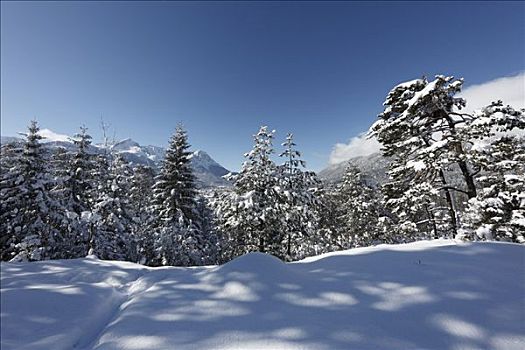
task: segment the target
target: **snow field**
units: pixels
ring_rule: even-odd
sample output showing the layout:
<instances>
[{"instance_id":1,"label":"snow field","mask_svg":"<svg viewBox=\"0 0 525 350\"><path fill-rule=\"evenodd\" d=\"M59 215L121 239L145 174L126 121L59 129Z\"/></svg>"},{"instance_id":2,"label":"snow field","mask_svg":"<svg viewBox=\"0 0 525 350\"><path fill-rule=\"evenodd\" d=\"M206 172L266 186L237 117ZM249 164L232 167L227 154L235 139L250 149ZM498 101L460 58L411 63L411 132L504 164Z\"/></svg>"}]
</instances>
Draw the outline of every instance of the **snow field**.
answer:
<instances>
[{"instance_id":1,"label":"snow field","mask_svg":"<svg viewBox=\"0 0 525 350\"><path fill-rule=\"evenodd\" d=\"M493 243L463 243L445 240L435 240L394 246L386 245L330 253L289 264L267 255L258 253L248 254L221 266L188 268L150 268L126 262L104 261L93 258L25 263L1 263L1 349L346 349L525 349L525 247L515 244Z\"/></svg>"}]
</instances>

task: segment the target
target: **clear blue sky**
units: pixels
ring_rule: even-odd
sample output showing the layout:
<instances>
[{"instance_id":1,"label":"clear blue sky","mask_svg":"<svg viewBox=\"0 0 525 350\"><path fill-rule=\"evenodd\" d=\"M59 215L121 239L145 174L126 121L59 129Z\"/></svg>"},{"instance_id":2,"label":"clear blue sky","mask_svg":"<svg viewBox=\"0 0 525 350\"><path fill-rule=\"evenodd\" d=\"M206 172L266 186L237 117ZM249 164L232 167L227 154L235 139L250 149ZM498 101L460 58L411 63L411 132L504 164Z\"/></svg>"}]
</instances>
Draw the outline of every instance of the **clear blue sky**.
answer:
<instances>
[{"instance_id":1,"label":"clear blue sky","mask_svg":"<svg viewBox=\"0 0 525 350\"><path fill-rule=\"evenodd\" d=\"M331 148L366 130L374 120L389 89L398 82L441 73L465 77L468 86L523 71L525 64L525 2L441 2L427 3L405 2L306 2L302 3L278 2L185 3L177 2L27 2L13 3L1 1L1 135L13 135L24 128L35 117L43 128L72 135L82 123L87 125L96 140L100 139L100 116L115 127L118 138L130 137L142 144L165 145L177 122L182 121L188 130L192 148L205 150L220 163L231 169L238 169L243 159L242 154L251 148L253 134L262 123L277 130L279 143L288 131L292 131L311 169L318 170L326 165Z\"/></svg>"}]
</instances>

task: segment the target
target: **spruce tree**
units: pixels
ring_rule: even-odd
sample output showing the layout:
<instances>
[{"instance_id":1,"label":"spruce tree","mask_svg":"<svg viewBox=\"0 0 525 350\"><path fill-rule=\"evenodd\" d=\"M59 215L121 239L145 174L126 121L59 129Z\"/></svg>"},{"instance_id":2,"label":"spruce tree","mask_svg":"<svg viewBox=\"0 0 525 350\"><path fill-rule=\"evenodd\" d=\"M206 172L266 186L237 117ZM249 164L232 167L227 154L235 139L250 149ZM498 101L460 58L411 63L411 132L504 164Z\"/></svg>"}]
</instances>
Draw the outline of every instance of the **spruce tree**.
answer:
<instances>
[{"instance_id":1,"label":"spruce tree","mask_svg":"<svg viewBox=\"0 0 525 350\"><path fill-rule=\"evenodd\" d=\"M21 157L24 148L18 143L14 142L12 143L2 144L1 149L0 176L0 240L1 260L8 261L12 259L17 253L16 245L20 243L22 226L23 226L23 216L18 214L23 201L23 189L22 185L24 178Z\"/></svg>"},{"instance_id":2,"label":"spruce tree","mask_svg":"<svg viewBox=\"0 0 525 350\"><path fill-rule=\"evenodd\" d=\"M199 222L195 208L196 189L195 176L191 167L191 161L187 134L180 124L178 125L174 134L171 139L159 174L156 179L153 189L155 205L161 220L170 221L180 212L184 220L198 226Z\"/></svg>"},{"instance_id":3,"label":"spruce tree","mask_svg":"<svg viewBox=\"0 0 525 350\"><path fill-rule=\"evenodd\" d=\"M293 140L293 136L290 132L282 145L286 149L279 155L286 160L279 168L280 194L281 192L280 209L284 216L286 234L284 238L285 256L287 260L292 260L303 257L307 254L307 246L315 244L316 237L315 233L318 228L320 202L317 196L321 184L315 173L301 170L306 166L305 161L301 159L301 153L295 149L296 145Z\"/></svg>"},{"instance_id":4,"label":"spruce tree","mask_svg":"<svg viewBox=\"0 0 525 350\"><path fill-rule=\"evenodd\" d=\"M152 206L152 188L154 184L154 171L150 166L138 165L133 171L130 181L129 197L131 209L131 215L132 219L131 224L133 233L137 242L136 251L138 261L144 264L150 264L154 259L154 233L151 228L154 221Z\"/></svg>"},{"instance_id":5,"label":"spruce tree","mask_svg":"<svg viewBox=\"0 0 525 350\"><path fill-rule=\"evenodd\" d=\"M221 193L219 198L215 200L216 205L215 209L220 222L219 228L225 234L224 241L228 242L227 259L252 251L268 252L277 256L284 258L282 246L283 238L284 217L279 202L281 197L277 167L270 156L274 153L273 145L274 131L269 131L267 126L262 126L254 138L254 146L252 150L244 155L246 159L239 174L234 177L234 191Z\"/></svg>"},{"instance_id":6,"label":"spruce tree","mask_svg":"<svg viewBox=\"0 0 525 350\"><path fill-rule=\"evenodd\" d=\"M96 169L95 157L89 150L92 138L87 132L87 128L82 126L79 133L74 135L71 139L76 147L76 151L74 152L70 166L70 177L67 184L71 190L71 210L78 215L85 211L91 211L93 204L93 200L95 188L95 181L92 175Z\"/></svg>"},{"instance_id":7,"label":"spruce tree","mask_svg":"<svg viewBox=\"0 0 525 350\"><path fill-rule=\"evenodd\" d=\"M383 236L384 233L381 227L384 224L381 218L385 216L385 211L382 206L381 201L377 190L367 185L363 178L360 170L355 165L349 164L346 169L341 183L339 187L342 215L341 220L344 226L344 230L346 238L345 248L351 247L367 246L372 244L382 243L391 239Z\"/></svg>"},{"instance_id":8,"label":"spruce tree","mask_svg":"<svg viewBox=\"0 0 525 350\"><path fill-rule=\"evenodd\" d=\"M170 265L202 265L202 247L204 243L201 233L201 224L196 206L196 199L197 193L195 179L191 165L188 139L186 131L179 125L171 139L159 174L153 187L154 210L158 220L151 226L155 231L155 264Z\"/></svg>"},{"instance_id":9,"label":"spruce tree","mask_svg":"<svg viewBox=\"0 0 525 350\"><path fill-rule=\"evenodd\" d=\"M94 198L90 227L91 231L89 240L90 254L94 254L98 257L103 259L120 260L133 260L135 256L134 251L134 242L131 233L131 224L130 207L128 199L130 171L128 166L121 156L117 155L111 161L107 155L103 154L98 156L96 176L98 185Z\"/></svg>"},{"instance_id":10,"label":"spruce tree","mask_svg":"<svg viewBox=\"0 0 525 350\"><path fill-rule=\"evenodd\" d=\"M478 150L478 159L483 158L480 162L484 164L484 170L478 181L481 187L477 197L470 200L464 225L464 234L469 238L509 241L519 243L525 243L525 138L509 135L505 135Z\"/></svg>"},{"instance_id":11,"label":"spruce tree","mask_svg":"<svg viewBox=\"0 0 525 350\"><path fill-rule=\"evenodd\" d=\"M42 138L39 134L39 128L36 121L31 121L27 133L22 134L25 138L23 150L18 157L12 158L13 166L9 171L14 173L6 177L6 182L2 181L2 202L7 201L3 206L6 210L5 214L9 222L2 229L10 245L14 242L14 249L9 249L11 254L16 254L11 258L16 261L35 260L41 260L54 258L56 254L56 241L60 239L60 233L57 229L61 219L60 214L60 209L50 196L50 189L52 184L45 153L40 142ZM9 181L9 176L17 175L15 182Z\"/></svg>"}]
</instances>

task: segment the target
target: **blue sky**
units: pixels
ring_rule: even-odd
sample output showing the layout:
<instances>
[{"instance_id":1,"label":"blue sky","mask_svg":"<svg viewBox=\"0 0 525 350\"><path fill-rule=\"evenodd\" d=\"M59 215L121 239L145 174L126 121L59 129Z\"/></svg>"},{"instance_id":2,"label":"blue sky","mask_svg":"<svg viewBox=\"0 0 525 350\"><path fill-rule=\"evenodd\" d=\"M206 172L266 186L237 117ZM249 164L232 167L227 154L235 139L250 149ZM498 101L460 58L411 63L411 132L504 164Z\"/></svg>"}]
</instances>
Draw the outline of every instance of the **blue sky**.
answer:
<instances>
[{"instance_id":1,"label":"blue sky","mask_svg":"<svg viewBox=\"0 0 525 350\"><path fill-rule=\"evenodd\" d=\"M187 127L193 149L203 149L229 169L239 169L243 153L251 148L253 135L262 123L277 130L277 144L292 130L310 168L317 171L325 166L336 143L344 143L366 130L375 119L390 88L402 81L441 73L465 77L466 85L479 84L501 77L519 74L525 70L525 2L332 2L269 2L193 3L171 2L27 2L13 3L1 1L1 117L2 135L13 135L24 129L30 119L37 118L42 128L72 135L82 123L88 126L95 139L100 140L100 116L115 128L117 138L131 137L142 144L165 145L179 120Z\"/></svg>"}]
</instances>

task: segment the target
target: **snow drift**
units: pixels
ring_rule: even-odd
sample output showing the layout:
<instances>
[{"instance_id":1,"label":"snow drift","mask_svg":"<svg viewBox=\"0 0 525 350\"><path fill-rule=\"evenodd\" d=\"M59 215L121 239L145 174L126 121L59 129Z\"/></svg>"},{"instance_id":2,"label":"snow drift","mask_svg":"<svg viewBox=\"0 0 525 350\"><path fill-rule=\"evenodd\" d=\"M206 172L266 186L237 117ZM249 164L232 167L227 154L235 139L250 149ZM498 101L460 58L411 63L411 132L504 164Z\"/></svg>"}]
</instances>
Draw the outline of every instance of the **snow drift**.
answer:
<instances>
[{"instance_id":1,"label":"snow drift","mask_svg":"<svg viewBox=\"0 0 525 350\"><path fill-rule=\"evenodd\" d=\"M99 260L91 258L63 261L1 264L1 349L10 349L345 349L523 349L525 345L525 247L513 244L495 243L460 243L453 241L438 240L393 246L385 245L331 253L287 265L273 257L258 253L248 254L222 266L187 268L149 268L131 263Z\"/></svg>"}]
</instances>

